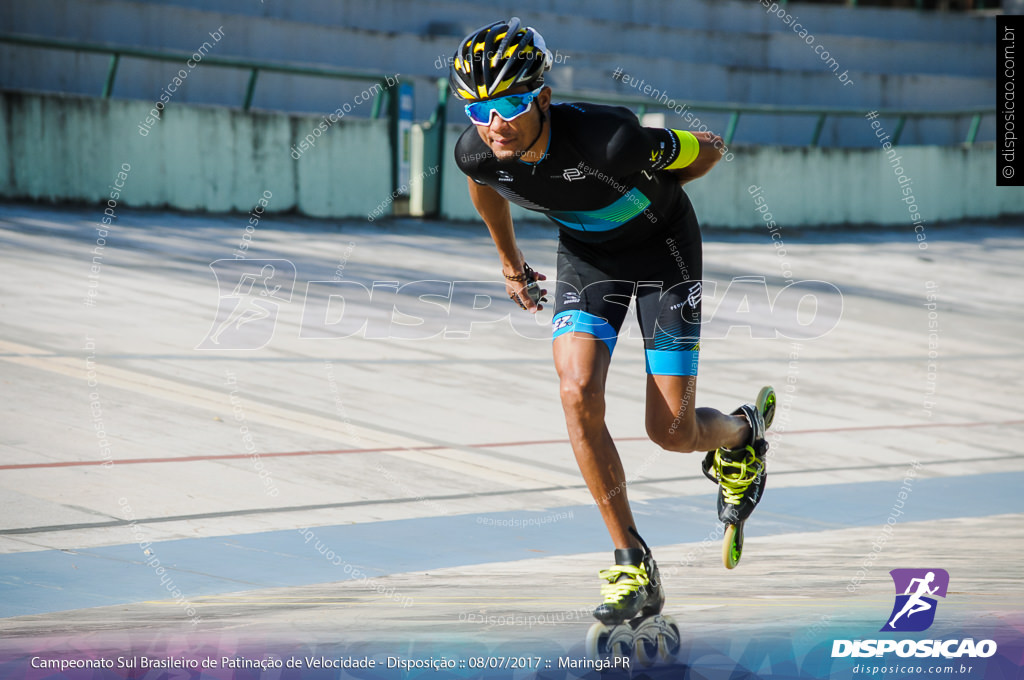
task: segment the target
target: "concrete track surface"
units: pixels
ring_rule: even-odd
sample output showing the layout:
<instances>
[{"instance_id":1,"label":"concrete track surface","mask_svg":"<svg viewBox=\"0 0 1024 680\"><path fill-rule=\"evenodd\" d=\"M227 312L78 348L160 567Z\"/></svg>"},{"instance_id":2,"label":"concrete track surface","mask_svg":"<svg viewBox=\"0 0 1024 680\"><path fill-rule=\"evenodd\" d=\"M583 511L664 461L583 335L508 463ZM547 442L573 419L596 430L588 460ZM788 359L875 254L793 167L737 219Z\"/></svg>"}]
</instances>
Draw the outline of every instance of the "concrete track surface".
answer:
<instances>
[{"instance_id":1,"label":"concrete track surface","mask_svg":"<svg viewBox=\"0 0 1024 680\"><path fill-rule=\"evenodd\" d=\"M573 665L579 658L611 547L568 444L550 352L550 307L531 320L503 298L494 250L483 226L410 221L333 223L266 216L247 237L245 216L197 216L124 210L104 233L99 209L0 205L3 321L0 337L0 677L65 677L39 664L78 657L126 661L109 677L578 677L594 671ZM645 436L643 346L635 320L622 332L608 380L608 425L621 450L638 525L658 559L683 642L676 665L627 671L640 677L861 677L857 664L897 667L878 677L1019 677L1024 624L1024 459L1017 450L1024 428L1019 402L1024 364L1021 282L1024 230L1020 224L931 226L922 250L912 230L783 233L784 256L766 233L705 232L704 319L698 404L729 412L769 383L780 391L766 496L748 524L744 558L733 572L723 569L713 487L700 475L699 455L663 452ZM945 569L950 585L927 632L879 633L895 603L891 569ZM969 638L999 643L992 658L830 658L835 640ZM529 263L553 277L555 234L545 226L524 223L517 231ZM140 670L140 658L205 661L206 670ZM337 669L337 659L378 658L385 671ZM432 669L385 668L389 656L399 661L441 659ZM267 667L241 669L233 659L263 660ZM525 669L501 657L529 656Z\"/></svg>"}]
</instances>

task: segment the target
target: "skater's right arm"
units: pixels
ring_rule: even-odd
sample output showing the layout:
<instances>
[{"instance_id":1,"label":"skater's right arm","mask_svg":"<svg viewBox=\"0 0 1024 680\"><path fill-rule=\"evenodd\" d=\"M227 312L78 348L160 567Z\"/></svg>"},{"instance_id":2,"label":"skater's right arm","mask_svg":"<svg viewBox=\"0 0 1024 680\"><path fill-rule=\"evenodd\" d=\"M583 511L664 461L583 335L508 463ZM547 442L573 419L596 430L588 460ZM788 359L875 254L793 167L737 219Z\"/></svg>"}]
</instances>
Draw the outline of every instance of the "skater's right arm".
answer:
<instances>
[{"instance_id":1,"label":"skater's right arm","mask_svg":"<svg viewBox=\"0 0 1024 680\"><path fill-rule=\"evenodd\" d=\"M509 202L493 189L467 178L470 197L477 211L487 226L498 252L503 274L507 276L523 274L525 261L516 243ZM511 281L506 278L506 288L509 295L517 294L529 312L535 313L541 308L529 296L525 290L527 283ZM547 277L539 273L536 278L541 281Z\"/></svg>"}]
</instances>

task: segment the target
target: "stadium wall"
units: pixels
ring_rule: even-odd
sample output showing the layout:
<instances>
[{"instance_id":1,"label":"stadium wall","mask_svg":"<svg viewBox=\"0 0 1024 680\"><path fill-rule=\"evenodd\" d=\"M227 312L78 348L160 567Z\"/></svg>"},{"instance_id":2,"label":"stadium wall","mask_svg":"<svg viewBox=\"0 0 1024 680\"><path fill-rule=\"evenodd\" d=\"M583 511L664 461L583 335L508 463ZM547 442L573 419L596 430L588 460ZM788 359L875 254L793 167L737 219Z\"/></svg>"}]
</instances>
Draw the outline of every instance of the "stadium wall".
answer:
<instances>
[{"instance_id":1,"label":"stadium wall","mask_svg":"<svg viewBox=\"0 0 1024 680\"><path fill-rule=\"evenodd\" d=\"M0 91L0 199L85 202L105 202L118 183L118 205L216 212L247 212L269 193L268 213L292 212L324 218L362 218L391 211L391 152L386 120L342 120L315 134L324 117L187 105L171 106L142 134L151 104L144 102ZM1024 188L995 187L995 145L987 143L970 146L897 147L891 156L881 149L751 147L731 149L734 159L719 163L712 175L687 185L702 224L719 227L761 228L768 212L778 225L819 227L869 223L895 226L956 220L993 218L1024 212ZM466 180L454 164L454 145L464 126L451 125L447 134L443 171L435 176L438 161L428 149L413 153L411 208L429 211L433 206L426 193L439 179L442 184L441 217L457 220L478 220L466 190ZM513 206L514 219L537 218L536 214ZM417 132L414 137L429 148L437 138ZM131 169L126 180L116 179L126 164ZM304 150L299 145L308 137L316 143Z\"/></svg>"},{"instance_id":2,"label":"stadium wall","mask_svg":"<svg viewBox=\"0 0 1024 680\"><path fill-rule=\"evenodd\" d=\"M316 145L302 151L297 146L323 122L323 117L250 112L214 106L180 105L169 107L146 129L153 104L148 102L7 92L0 92L0 160L0 198L54 202L95 202L107 200L118 172L126 164L131 168L117 199L120 205L218 212L249 212L267 192L271 194L268 212L295 211L315 217L365 216L390 195L390 146L386 121L342 120L311 138Z\"/></svg>"}]
</instances>

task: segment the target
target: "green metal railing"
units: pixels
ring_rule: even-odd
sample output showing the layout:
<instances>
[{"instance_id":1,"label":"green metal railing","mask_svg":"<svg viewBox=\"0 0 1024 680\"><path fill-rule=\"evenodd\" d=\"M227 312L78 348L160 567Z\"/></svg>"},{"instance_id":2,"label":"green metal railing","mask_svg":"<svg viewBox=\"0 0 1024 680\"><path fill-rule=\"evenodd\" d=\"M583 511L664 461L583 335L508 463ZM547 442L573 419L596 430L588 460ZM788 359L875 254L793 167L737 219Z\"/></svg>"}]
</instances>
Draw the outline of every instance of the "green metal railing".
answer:
<instances>
[{"instance_id":1,"label":"green metal railing","mask_svg":"<svg viewBox=\"0 0 1024 680\"><path fill-rule=\"evenodd\" d=\"M730 114L722 137L725 144L732 144L741 116L748 115L800 116L814 117L815 123L807 146L818 146L827 118L854 117L864 117L867 112L863 109L836 108L807 106L784 106L730 103L697 103L685 103L686 111ZM964 143L969 144L975 143L982 119L986 115L995 116L995 107L973 107L967 108L934 111L903 109L877 109L878 117L898 120L891 136L893 145L898 143L908 119L939 118L957 118L970 117L971 121ZM565 92L556 94L559 100L584 101L625 106L636 109L640 116L649 110L673 111L648 97L609 95L605 93Z\"/></svg>"},{"instance_id":2,"label":"green metal railing","mask_svg":"<svg viewBox=\"0 0 1024 680\"><path fill-rule=\"evenodd\" d=\"M382 85L374 101L371 117L378 117L382 108L381 96L387 96L388 88L384 87L385 78L379 74L348 69L282 62L271 62L240 58L214 56L207 54L198 62L204 65L237 69L250 71L241 108L246 111L250 110L254 96L259 75L263 72L374 82ZM161 50L97 43L92 43L18 34L0 34L0 43L5 43L32 47L111 55L100 96L108 99L112 94L121 57L129 57L185 64L194 54L180 51Z\"/></svg>"},{"instance_id":3,"label":"green metal railing","mask_svg":"<svg viewBox=\"0 0 1024 680\"><path fill-rule=\"evenodd\" d=\"M380 117L386 98L391 96L384 77L377 73L329 67L205 55L201 63L212 66L249 70L249 75L241 109L248 111L251 107L259 75L263 72L374 82L383 86L376 93L370 115L373 119ZM102 98L109 98L113 90L120 59L126 57L183 63L192 57L191 53L75 41L14 34L0 34L1 43L111 55L101 91ZM814 117L815 122L807 145L818 146L827 118L864 116L864 110L807 106L782 106L730 103L698 103L685 104L687 109L694 112L727 113L729 118L722 136L726 144L731 145L742 115L790 115ZM879 117L898 120L891 139L897 144L908 119L971 117L964 143L974 144L983 116L996 114L993 107L970 108L936 111L893 109L878 110ZM651 98L579 91L556 93L559 100L581 100L632 107L641 115L649 110L671 111ZM448 90L445 79L438 79L439 103L430 120L431 125L446 122ZM394 109L394 102L388 101L389 118Z\"/></svg>"}]
</instances>

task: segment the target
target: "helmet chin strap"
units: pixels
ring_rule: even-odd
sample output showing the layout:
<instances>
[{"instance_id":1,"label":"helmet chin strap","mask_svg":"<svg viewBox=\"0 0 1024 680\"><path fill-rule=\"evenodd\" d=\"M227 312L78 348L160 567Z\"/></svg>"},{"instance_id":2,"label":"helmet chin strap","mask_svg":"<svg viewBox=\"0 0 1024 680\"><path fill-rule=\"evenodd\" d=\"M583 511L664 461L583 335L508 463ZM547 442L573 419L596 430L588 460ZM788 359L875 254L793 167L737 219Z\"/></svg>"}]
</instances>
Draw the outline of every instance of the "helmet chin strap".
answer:
<instances>
[{"instance_id":1,"label":"helmet chin strap","mask_svg":"<svg viewBox=\"0 0 1024 680\"><path fill-rule=\"evenodd\" d=\"M540 138L542 134L545 121L547 117L544 111L538 106L537 108L540 114L540 124L538 132L532 142L528 145L524 151L524 156L535 145Z\"/></svg>"}]
</instances>

